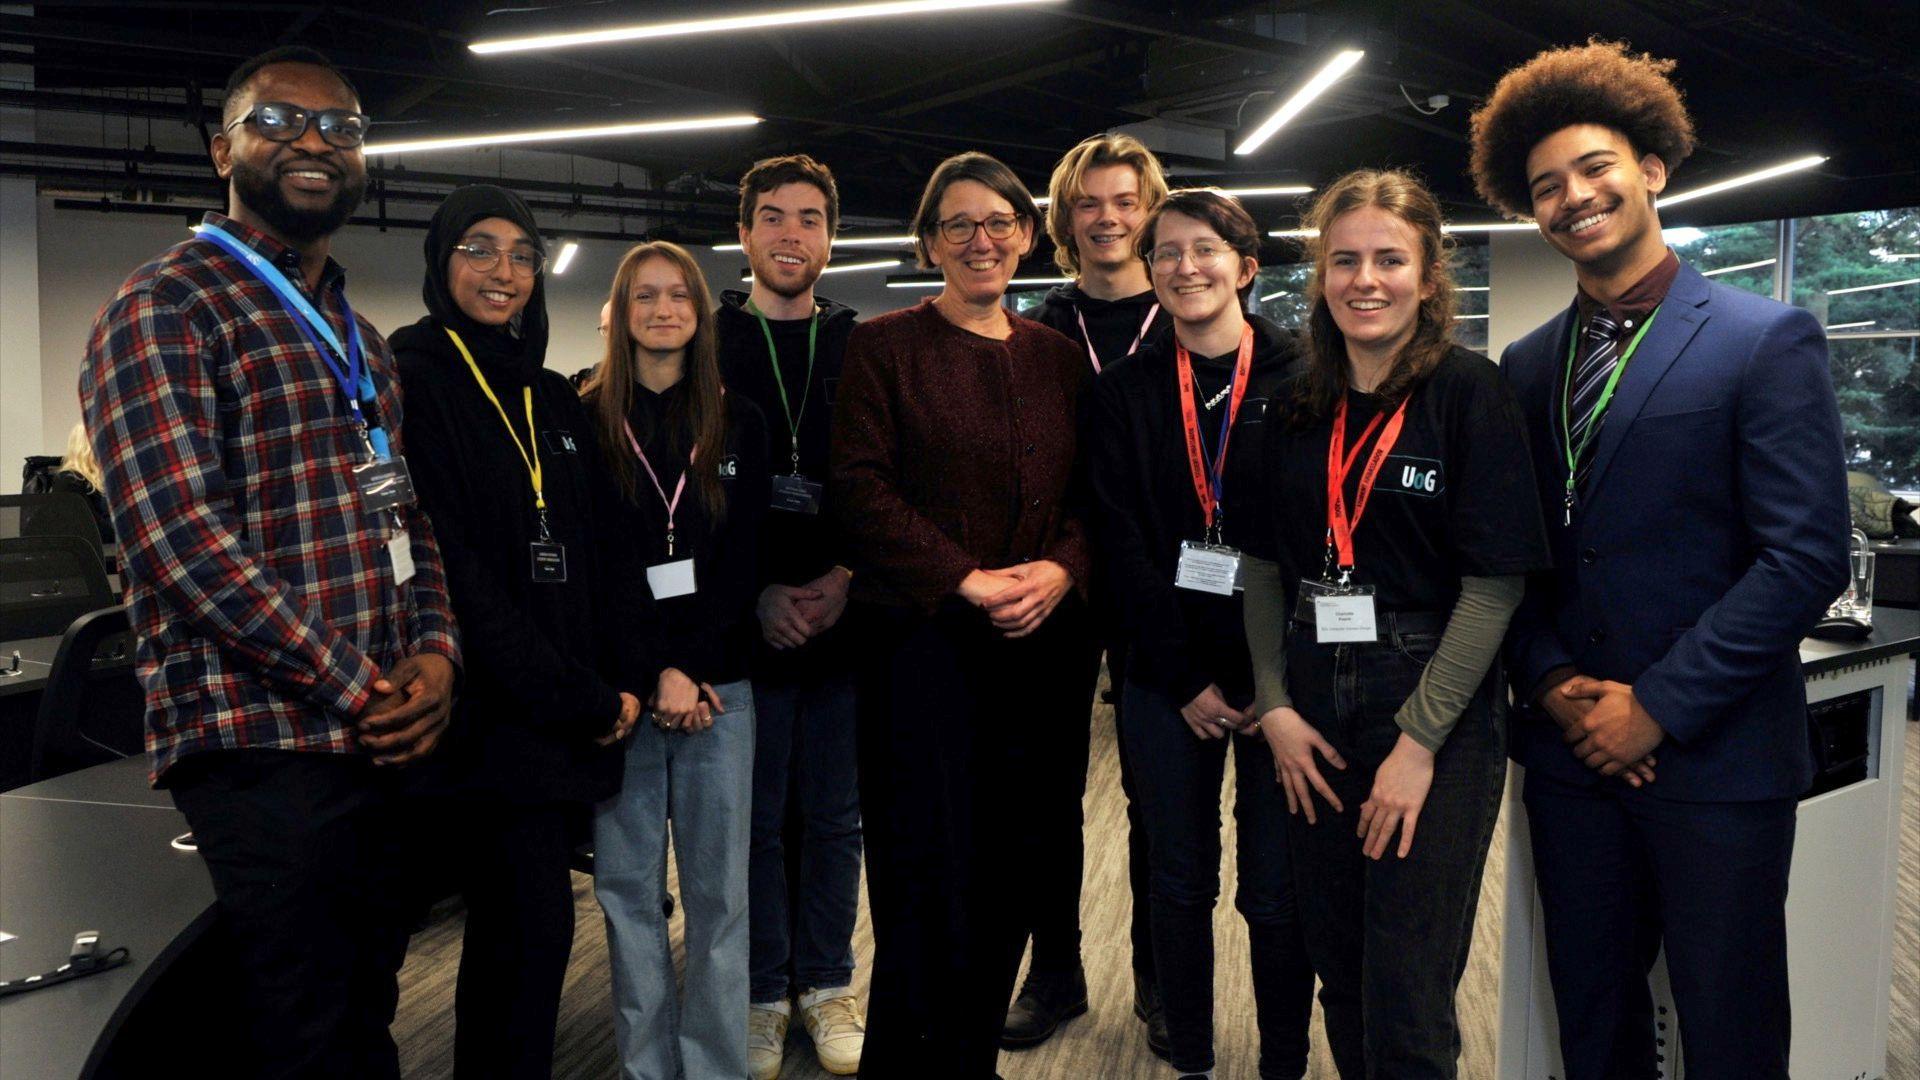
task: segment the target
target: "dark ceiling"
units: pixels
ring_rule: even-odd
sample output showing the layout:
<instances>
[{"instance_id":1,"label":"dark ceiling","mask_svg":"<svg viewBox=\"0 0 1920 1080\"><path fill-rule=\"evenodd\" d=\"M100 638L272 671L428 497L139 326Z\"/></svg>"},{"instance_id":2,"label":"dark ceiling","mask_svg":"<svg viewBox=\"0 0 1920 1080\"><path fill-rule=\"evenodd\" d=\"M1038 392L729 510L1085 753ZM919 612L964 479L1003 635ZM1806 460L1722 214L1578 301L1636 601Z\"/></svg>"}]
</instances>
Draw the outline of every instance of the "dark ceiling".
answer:
<instances>
[{"instance_id":1,"label":"dark ceiling","mask_svg":"<svg viewBox=\"0 0 1920 1080\"><path fill-rule=\"evenodd\" d=\"M1229 148L1339 46L1368 50L1357 70L1252 158L1168 157L1178 170L1218 183L1321 182L1357 165L1408 164L1426 175L1459 220L1490 220L1466 178L1468 115L1503 70L1544 48L1601 33L1679 61L1678 76L1694 112L1702 147L1674 181L1682 190L1812 151L1832 156L1816 171L1676 208L1668 224L1700 224L1920 204L1920 4L1832 0L1628 0L1376 3L1340 2L1192 3L1074 0L1028 8L697 37L495 57L470 54L468 41L586 25L681 19L799 6L784 0L659 3L541 3L531 0L447 4L39 0L34 16L0 15L0 60L34 67L35 90L0 89L0 104L193 121L176 92L213 109L234 61L275 44L300 43L324 50L356 80L381 135L458 133L626 118L752 111L768 121L751 129L681 137L577 142L568 153L648 168L657 192L553 183L528 190L552 210L604 208L647 217L655 232L699 241L726 234L730 201L718 192L759 156L802 149L828 162L840 177L846 213L905 218L929 169L945 155L972 147L996 153L1038 186L1064 148L1095 131L1153 119L1196 125ZM0 143L0 171L41 176L43 185L71 188L91 174L149 173L157 189L184 195L207 181L191 155L151 155L103 137L92 160ZM423 218L442 178L383 169L394 219ZM1254 209L1269 227L1284 225L1295 208L1286 200L1263 200ZM1426 101L1438 94L1450 103L1429 115Z\"/></svg>"}]
</instances>

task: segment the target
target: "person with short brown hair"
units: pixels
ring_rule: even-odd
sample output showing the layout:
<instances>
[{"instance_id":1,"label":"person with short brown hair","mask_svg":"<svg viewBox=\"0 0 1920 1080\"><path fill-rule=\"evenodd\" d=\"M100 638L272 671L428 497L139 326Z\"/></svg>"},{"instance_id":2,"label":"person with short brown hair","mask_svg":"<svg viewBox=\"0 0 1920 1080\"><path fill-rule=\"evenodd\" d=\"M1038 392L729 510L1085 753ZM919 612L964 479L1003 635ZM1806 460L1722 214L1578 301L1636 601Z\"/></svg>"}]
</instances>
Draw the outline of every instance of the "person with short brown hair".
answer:
<instances>
[{"instance_id":1,"label":"person with short brown hair","mask_svg":"<svg viewBox=\"0 0 1920 1080\"><path fill-rule=\"evenodd\" d=\"M1678 258L1662 239L1658 200L1696 140L1669 60L1634 54L1625 44L1597 40L1542 53L1504 76L1472 121L1474 182L1506 214L1533 216L1545 241L1572 262L1578 288L1568 309L1506 349L1501 367L1524 411L1556 569L1531 577L1505 645L1515 700L1513 755L1527 769L1524 793L1566 1078L1577 1080L1656 1074L1660 1052L1647 976L1664 944L1688 1076L1707 1080L1786 1080L1789 1074L1790 1012L1785 911L1798 799L1811 781L1804 682L1796 646L1848 581L1848 512L1840 425L1822 323L1808 312L1715 283Z\"/></svg>"}]
</instances>

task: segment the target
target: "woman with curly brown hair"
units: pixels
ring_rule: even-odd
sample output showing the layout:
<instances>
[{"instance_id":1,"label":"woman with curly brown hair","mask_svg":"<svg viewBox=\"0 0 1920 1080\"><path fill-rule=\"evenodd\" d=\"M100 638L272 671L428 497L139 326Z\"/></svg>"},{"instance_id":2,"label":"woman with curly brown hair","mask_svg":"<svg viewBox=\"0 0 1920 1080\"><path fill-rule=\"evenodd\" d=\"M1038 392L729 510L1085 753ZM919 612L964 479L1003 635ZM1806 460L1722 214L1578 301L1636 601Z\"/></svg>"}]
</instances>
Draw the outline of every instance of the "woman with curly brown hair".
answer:
<instances>
[{"instance_id":1,"label":"woman with curly brown hair","mask_svg":"<svg viewBox=\"0 0 1920 1080\"><path fill-rule=\"evenodd\" d=\"M1547 567L1547 553L1519 410L1492 363L1451 341L1454 301L1439 205L1425 186L1403 172L1363 170L1335 180L1315 204L1306 370L1279 394L1264 446L1264 501L1271 521L1274 561L1248 560L1244 616L1258 693L1253 708L1290 810L1286 825L1308 954L1319 976L1329 1046L1345 1080L1453 1078L1460 1047L1453 997L1468 954L1481 877L1505 777L1505 696L1498 663L1499 644L1528 572Z\"/></svg>"},{"instance_id":2,"label":"woman with curly brown hair","mask_svg":"<svg viewBox=\"0 0 1920 1080\"><path fill-rule=\"evenodd\" d=\"M1532 215L1546 241L1572 261L1579 288L1568 309L1509 348L1501 366L1526 416L1556 569L1530 580L1506 645L1516 702L1514 755L1527 770L1524 795L1567 1080L1655 1075L1658 1053L1647 973L1664 944L1689 1078L1784 1080L1789 1074L1790 1002L1784 913L1798 799L1811 780L1804 691L1796 645L1847 581L1848 515L1840 428L1822 324L1807 312L1711 282L1665 247L1656 202L1695 141L1669 62L1598 40L1541 54L1504 77L1473 121L1474 178L1483 196L1510 215Z\"/></svg>"}]
</instances>

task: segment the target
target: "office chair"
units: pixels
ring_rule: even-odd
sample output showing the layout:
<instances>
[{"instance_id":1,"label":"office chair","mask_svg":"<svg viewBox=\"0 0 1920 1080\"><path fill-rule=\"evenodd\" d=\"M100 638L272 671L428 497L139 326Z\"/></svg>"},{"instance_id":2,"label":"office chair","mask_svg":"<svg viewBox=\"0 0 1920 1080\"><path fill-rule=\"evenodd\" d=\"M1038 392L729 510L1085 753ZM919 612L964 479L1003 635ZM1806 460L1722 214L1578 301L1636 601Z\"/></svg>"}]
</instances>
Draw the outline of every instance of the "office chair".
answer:
<instances>
[{"instance_id":1,"label":"office chair","mask_svg":"<svg viewBox=\"0 0 1920 1080\"><path fill-rule=\"evenodd\" d=\"M84 614L68 627L52 662L48 682L41 696L33 734L29 782L35 782L95 764L140 753L143 747L144 696L132 669L133 640L126 607L114 606Z\"/></svg>"},{"instance_id":2,"label":"office chair","mask_svg":"<svg viewBox=\"0 0 1920 1080\"><path fill-rule=\"evenodd\" d=\"M116 604L98 553L98 542L71 535L31 535L0 539L0 642L61 635L81 615Z\"/></svg>"}]
</instances>

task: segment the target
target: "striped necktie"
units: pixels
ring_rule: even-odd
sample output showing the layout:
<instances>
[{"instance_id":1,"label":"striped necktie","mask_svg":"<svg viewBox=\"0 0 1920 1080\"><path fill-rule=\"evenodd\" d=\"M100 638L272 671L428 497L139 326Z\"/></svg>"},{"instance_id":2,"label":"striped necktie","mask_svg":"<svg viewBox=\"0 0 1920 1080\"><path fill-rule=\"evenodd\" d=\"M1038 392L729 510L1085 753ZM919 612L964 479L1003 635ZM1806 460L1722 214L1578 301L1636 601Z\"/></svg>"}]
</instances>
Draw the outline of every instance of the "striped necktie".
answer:
<instances>
[{"instance_id":1,"label":"striped necktie","mask_svg":"<svg viewBox=\"0 0 1920 1080\"><path fill-rule=\"evenodd\" d=\"M1585 354L1575 369L1568 411L1570 426L1569 443L1579 451L1575 476L1576 487L1584 482L1593 462L1592 440L1604 416L1594 416L1594 410L1619 362L1618 324L1603 307L1595 311L1584 333Z\"/></svg>"}]
</instances>

